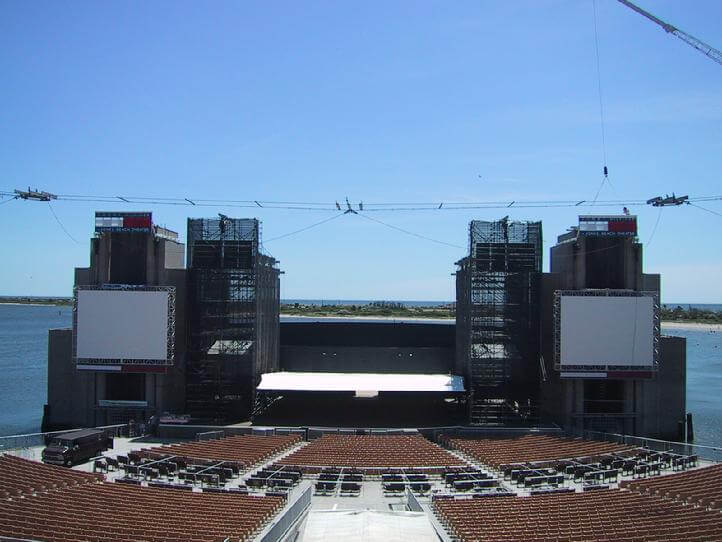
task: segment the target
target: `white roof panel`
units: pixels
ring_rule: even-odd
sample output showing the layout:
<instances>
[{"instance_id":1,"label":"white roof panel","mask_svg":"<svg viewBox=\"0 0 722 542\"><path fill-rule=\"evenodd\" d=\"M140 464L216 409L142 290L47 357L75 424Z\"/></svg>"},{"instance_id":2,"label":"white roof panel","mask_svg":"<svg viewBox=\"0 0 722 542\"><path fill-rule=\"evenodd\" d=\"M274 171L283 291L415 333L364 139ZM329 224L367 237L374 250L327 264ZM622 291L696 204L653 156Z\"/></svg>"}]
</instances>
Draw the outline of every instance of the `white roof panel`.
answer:
<instances>
[{"instance_id":1,"label":"white roof panel","mask_svg":"<svg viewBox=\"0 0 722 542\"><path fill-rule=\"evenodd\" d=\"M395 374L373 373L335 373L313 372L277 372L263 374L258 390L352 392L403 392L407 391L424 392L464 392L463 377L457 375L439 374Z\"/></svg>"}]
</instances>

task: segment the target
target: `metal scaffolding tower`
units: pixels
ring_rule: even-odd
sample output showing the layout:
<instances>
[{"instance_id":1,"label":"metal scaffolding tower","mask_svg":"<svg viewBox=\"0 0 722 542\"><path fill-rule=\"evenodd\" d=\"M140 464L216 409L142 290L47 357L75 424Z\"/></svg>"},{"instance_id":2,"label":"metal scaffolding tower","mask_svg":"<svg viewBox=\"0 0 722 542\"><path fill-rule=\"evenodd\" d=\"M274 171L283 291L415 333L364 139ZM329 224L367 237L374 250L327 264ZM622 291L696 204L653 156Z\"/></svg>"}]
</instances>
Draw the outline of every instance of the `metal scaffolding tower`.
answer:
<instances>
[{"instance_id":1,"label":"metal scaffolding tower","mask_svg":"<svg viewBox=\"0 0 722 542\"><path fill-rule=\"evenodd\" d=\"M241 420L249 416L255 400L255 387L260 381L261 373L279 370L279 315L280 301L279 272L275 259L260 252L260 225L257 219L233 219L221 215L216 219L188 219L188 225L189 311L190 321L186 392L186 409L194 419L223 423Z\"/></svg>"},{"instance_id":2,"label":"metal scaffolding tower","mask_svg":"<svg viewBox=\"0 0 722 542\"><path fill-rule=\"evenodd\" d=\"M527 422L534 416L538 386L537 369L540 350L539 295L542 256L542 235L541 222L513 222L506 218L496 221L471 221L469 233L469 255L457 263L457 370L466 376L469 392L469 423L481 425L505 425L516 421Z\"/></svg>"}]
</instances>

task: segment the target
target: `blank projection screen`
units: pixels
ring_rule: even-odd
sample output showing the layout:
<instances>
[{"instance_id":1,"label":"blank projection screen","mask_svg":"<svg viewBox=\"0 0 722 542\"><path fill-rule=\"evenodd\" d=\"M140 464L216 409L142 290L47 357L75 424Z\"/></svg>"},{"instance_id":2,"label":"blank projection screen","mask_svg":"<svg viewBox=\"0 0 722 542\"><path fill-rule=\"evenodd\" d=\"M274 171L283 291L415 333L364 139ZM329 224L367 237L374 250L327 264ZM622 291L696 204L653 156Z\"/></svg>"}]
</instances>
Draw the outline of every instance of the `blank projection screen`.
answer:
<instances>
[{"instance_id":1,"label":"blank projection screen","mask_svg":"<svg viewBox=\"0 0 722 542\"><path fill-rule=\"evenodd\" d=\"M77 290L77 292L77 322L76 357L80 359L156 360L166 360L168 356L168 291Z\"/></svg>"},{"instance_id":2,"label":"blank projection screen","mask_svg":"<svg viewBox=\"0 0 722 542\"><path fill-rule=\"evenodd\" d=\"M650 367L654 365L654 317L653 298L648 296L639 297L623 296L567 296L561 295L561 303L560 366L575 366L593 365Z\"/></svg>"}]
</instances>

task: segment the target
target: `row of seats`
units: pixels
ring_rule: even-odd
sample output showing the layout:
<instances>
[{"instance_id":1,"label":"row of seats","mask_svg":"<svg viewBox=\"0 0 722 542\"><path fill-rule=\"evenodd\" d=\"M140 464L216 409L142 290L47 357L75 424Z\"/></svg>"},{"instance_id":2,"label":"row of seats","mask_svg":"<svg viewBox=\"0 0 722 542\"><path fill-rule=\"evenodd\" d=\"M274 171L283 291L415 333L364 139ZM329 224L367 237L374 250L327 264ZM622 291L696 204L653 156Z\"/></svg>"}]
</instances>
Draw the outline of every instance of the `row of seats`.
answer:
<instances>
[{"instance_id":1,"label":"row of seats","mask_svg":"<svg viewBox=\"0 0 722 542\"><path fill-rule=\"evenodd\" d=\"M722 539L722 514L688 506L681 503L628 491L612 489L585 493L553 493L529 497L508 497L469 499L435 498L432 505L436 514L452 535L463 541L480 540L487 542L508 542L522 540L532 542L552 541L561 542L586 541L609 542L706 542Z\"/></svg>"},{"instance_id":2,"label":"row of seats","mask_svg":"<svg viewBox=\"0 0 722 542\"><path fill-rule=\"evenodd\" d=\"M187 541L250 540L284 506L284 497L259 497L227 492L219 493L201 493L105 482L74 485L47 492L5 500L0 508L0 536L47 541L126 542L130 541L175 542ZM38 474L52 474L54 468L37 463ZM6 471L0 464L0 479Z\"/></svg>"},{"instance_id":3,"label":"row of seats","mask_svg":"<svg viewBox=\"0 0 722 542\"><path fill-rule=\"evenodd\" d=\"M567 459L605 454L633 449L632 447L615 443L579 439L565 438L549 435L526 434L521 436L498 438L478 438L441 436L440 440L444 445L463 452L480 462L498 469L502 465L515 463Z\"/></svg>"},{"instance_id":4,"label":"row of seats","mask_svg":"<svg viewBox=\"0 0 722 542\"><path fill-rule=\"evenodd\" d=\"M652 495L656 495L718 510L722 509L722 464L717 464L712 466L646 480L639 480L621 481L620 486L639 492Z\"/></svg>"},{"instance_id":5,"label":"row of seats","mask_svg":"<svg viewBox=\"0 0 722 542\"><path fill-rule=\"evenodd\" d=\"M267 436L251 435L240 435L227 437L216 440L176 444L151 448L142 450L142 454L150 457L173 456L185 458L190 461L204 460L211 461L226 461L239 463L245 469L262 462L300 442L300 437L296 435L272 435Z\"/></svg>"},{"instance_id":6,"label":"row of seats","mask_svg":"<svg viewBox=\"0 0 722 542\"><path fill-rule=\"evenodd\" d=\"M0 498L9 498L32 494L38 492L80 484L95 483L102 480L102 476L70 470L64 467L43 464L27 460L8 454L0 455Z\"/></svg>"},{"instance_id":7,"label":"row of seats","mask_svg":"<svg viewBox=\"0 0 722 542\"><path fill-rule=\"evenodd\" d=\"M280 464L303 466L305 473L315 470L307 467L352 467L361 469L399 467L443 467L464 464L461 460L419 435L348 435L326 434L279 461Z\"/></svg>"}]
</instances>

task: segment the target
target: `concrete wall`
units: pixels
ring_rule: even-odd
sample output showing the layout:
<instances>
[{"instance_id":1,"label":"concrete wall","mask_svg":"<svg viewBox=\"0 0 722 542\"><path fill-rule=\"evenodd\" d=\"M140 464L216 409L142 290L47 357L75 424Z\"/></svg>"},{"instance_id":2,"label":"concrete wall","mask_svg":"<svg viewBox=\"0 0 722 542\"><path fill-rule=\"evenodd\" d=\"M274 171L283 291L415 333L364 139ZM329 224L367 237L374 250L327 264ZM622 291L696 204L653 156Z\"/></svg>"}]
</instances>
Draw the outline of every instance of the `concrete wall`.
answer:
<instances>
[{"instance_id":1,"label":"concrete wall","mask_svg":"<svg viewBox=\"0 0 722 542\"><path fill-rule=\"evenodd\" d=\"M681 337L666 337L661 337L661 353L658 373L655 379L637 382L638 412L637 433L642 436L646 436L670 440L684 440L684 434L683 430L686 413L686 339Z\"/></svg>"},{"instance_id":2,"label":"concrete wall","mask_svg":"<svg viewBox=\"0 0 722 542\"><path fill-rule=\"evenodd\" d=\"M416 373L447 374L453 370L454 360L454 349L437 347L354 347L332 346L285 346L281 345L281 369L286 371L327 372Z\"/></svg>"},{"instance_id":3,"label":"concrete wall","mask_svg":"<svg viewBox=\"0 0 722 542\"><path fill-rule=\"evenodd\" d=\"M660 274L642 274L642 285L641 290L646 291L654 291L659 294L661 290L661 278Z\"/></svg>"},{"instance_id":4,"label":"concrete wall","mask_svg":"<svg viewBox=\"0 0 722 542\"><path fill-rule=\"evenodd\" d=\"M454 371L455 345L455 328L454 324L420 323L373 323L358 321L354 322L281 322L281 342L280 369L286 371L416 373L449 373Z\"/></svg>"},{"instance_id":5,"label":"concrete wall","mask_svg":"<svg viewBox=\"0 0 722 542\"><path fill-rule=\"evenodd\" d=\"M455 330L454 321L450 320L448 324L432 323L399 323L391 321L387 323L365 322L359 320L346 322L282 322L280 326L280 344L286 346L345 346L368 347L434 347L455 348Z\"/></svg>"},{"instance_id":6,"label":"concrete wall","mask_svg":"<svg viewBox=\"0 0 722 542\"><path fill-rule=\"evenodd\" d=\"M563 384L559 376L559 372L554 369L554 325L553 314L554 292L567 287L564 281L569 276L558 273L543 273L541 277L540 296L541 324L541 354L544 360L546 379L542 377L540 384L540 418L543 423L562 423L564 413L570 411L571 406L569 398L562 393Z\"/></svg>"},{"instance_id":7,"label":"concrete wall","mask_svg":"<svg viewBox=\"0 0 722 542\"><path fill-rule=\"evenodd\" d=\"M564 269L567 273L547 273L542 276L541 300L542 314L542 351L548 378L541 385L540 415L542 423L556 423L571 431L581 431L584 427L601 429L606 425L608 431L617 431L655 438L674 440L682 438L679 422L684 420L686 409L686 339L675 337L661 337L659 370L653 379L624 380L624 413L618 416L585 416L584 411L585 400L583 379L561 379L554 367L554 338L553 299L554 291L574 286L569 282L574 268L560 264L553 269ZM638 285L640 290L660 291L660 276L656 274L643 274ZM569 248L565 246L555 247L562 254L568 253Z\"/></svg>"},{"instance_id":8,"label":"concrete wall","mask_svg":"<svg viewBox=\"0 0 722 542\"><path fill-rule=\"evenodd\" d=\"M45 410L42 430L47 431L90 426L95 425L94 412L94 372L77 371L72 358L72 329L53 329L49 331L48 352L48 400Z\"/></svg>"},{"instance_id":9,"label":"concrete wall","mask_svg":"<svg viewBox=\"0 0 722 542\"><path fill-rule=\"evenodd\" d=\"M184 413L185 407L186 326L186 272L184 266L185 251L183 244L145 234L137 234L143 235L146 248L146 284L151 285L175 286L176 290L175 363L162 374L146 373L146 396L148 408L138 412L139 417L164 412ZM72 356L72 330L50 330L48 362L48 402L44 419L44 427L55 428L90 426L111 423L115 414L125 416L129 412L116 408L97 408L97 401L105 398L105 373L101 371L77 371ZM90 267L75 269L75 285L99 285L108 283L112 261L110 252L111 235L90 238Z\"/></svg>"}]
</instances>

